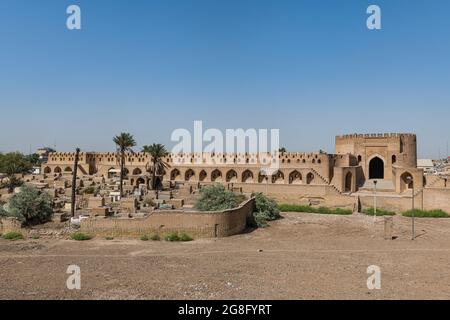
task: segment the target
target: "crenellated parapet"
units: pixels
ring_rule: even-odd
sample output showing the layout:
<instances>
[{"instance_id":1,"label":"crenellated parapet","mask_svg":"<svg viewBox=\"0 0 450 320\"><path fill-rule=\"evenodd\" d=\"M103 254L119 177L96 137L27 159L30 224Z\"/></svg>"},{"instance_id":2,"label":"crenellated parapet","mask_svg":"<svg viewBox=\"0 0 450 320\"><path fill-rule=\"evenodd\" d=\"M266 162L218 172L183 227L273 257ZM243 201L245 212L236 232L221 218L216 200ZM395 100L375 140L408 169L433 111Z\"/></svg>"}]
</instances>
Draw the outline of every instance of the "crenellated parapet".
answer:
<instances>
[{"instance_id":1,"label":"crenellated parapet","mask_svg":"<svg viewBox=\"0 0 450 320\"><path fill-rule=\"evenodd\" d=\"M412 133L373 133L359 134L356 133L352 134L337 135L335 139L346 139L365 138L388 138L409 137L416 137L416 135Z\"/></svg>"}]
</instances>

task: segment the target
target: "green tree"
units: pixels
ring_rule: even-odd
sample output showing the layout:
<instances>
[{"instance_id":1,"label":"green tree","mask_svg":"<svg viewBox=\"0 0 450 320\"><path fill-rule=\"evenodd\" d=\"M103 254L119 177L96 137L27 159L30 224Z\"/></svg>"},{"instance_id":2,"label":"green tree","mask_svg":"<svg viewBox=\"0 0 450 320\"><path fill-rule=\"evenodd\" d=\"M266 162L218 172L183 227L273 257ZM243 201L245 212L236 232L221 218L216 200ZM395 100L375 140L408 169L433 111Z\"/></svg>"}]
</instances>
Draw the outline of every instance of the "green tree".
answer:
<instances>
[{"instance_id":1,"label":"green tree","mask_svg":"<svg viewBox=\"0 0 450 320\"><path fill-rule=\"evenodd\" d=\"M12 153L0 154L0 172L8 174L17 174L30 172L33 166L27 159L27 157L22 154L18 152L10 152Z\"/></svg>"},{"instance_id":2,"label":"green tree","mask_svg":"<svg viewBox=\"0 0 450 320\"><path fill-rule=\"evenodd\" d=\"M34 154L30 154L26 156L25 155L25 160L29 162L32 166L36 166L40 165L40 162L39 155L35 153Z\"/></svg>"},{"instance_id":3,"label":"green tree","mask_svg":"<svg viewBox=\"0 0 450 320\"><path fill-rule=\"evenodd\" d=\"M8 188L9 192L13 191L15 187L20 186L22 182L18 175L30 172L33 166L27 159L27 157L22 154L18 152L12 152L5 154L0 154L0 172L6 174L6 178L4 178L0 187L3 188Z\"/></svg>"},{"instance_id":4,"label":"green tree","mask_svg":"<svg viewBox=\"0 0 450 320\"><path fill-rule=\"evenodd\" d=\"M225 190L224 186L220 184L214 184L207 187L203 187L200 191L200 195L198 199L193 206L200 211L218 211L230 209L237 207L239 204L239 197L231 191Z\"/></svg>"},{"instance_id":5,"label":"green tree","mask_svg":"<svg viewBox=\"0 0 450 320\"><path fill-rule=\"evenodd\" d=\"M149 146L147 145L143 146L142 152L147 153L151 156L152 167L151 171L152 177L152 189L156 189L156 176L164 173L165 169L169 167L167 163L163 161L163 158L167 156L168 152L163 144L155 144L155 143Z\"/></svg>"},{"instance_id":6,"label":"green tree","mask_svg":"<svg viewBox=\"0 0 450 320\"><path fill-rule=\"evenodd\" d=\"M126 153L127 152L135 153L132 148L137 145L132 134L126 133L121 133L113 138L113 140L116 145L117 156L120 162L120 196L123 197L123 183L125 165Z\"/></svg>"},{"instance_id":7,"label":"green tree","mask_svg":"<svg viewBox=\"0 0 450 320\"><path fill-rule=\"evenodd\" d=\"M52 197L47 193L39 190L35 187L24 185L19 193L13 195L10 200L6 210L4 207L3 214L8 216L15 217L25 224L33 224L46 222L50 219L53 213Z\"/></svg>"},{"instance_id":8,"label":"green tree","mask_svg":"<svg viewBox=\"0 0 450 320\"><path fill-rule=\"evenodd\" d=\"M9 170L7 173L6 171L6 177L1 181L0 188L7 188L10 193L14 191L15 188L22 185L24 183L23 182L20 178L19 179L15 173L11 173Z\"/></svg>"}]
</instances>

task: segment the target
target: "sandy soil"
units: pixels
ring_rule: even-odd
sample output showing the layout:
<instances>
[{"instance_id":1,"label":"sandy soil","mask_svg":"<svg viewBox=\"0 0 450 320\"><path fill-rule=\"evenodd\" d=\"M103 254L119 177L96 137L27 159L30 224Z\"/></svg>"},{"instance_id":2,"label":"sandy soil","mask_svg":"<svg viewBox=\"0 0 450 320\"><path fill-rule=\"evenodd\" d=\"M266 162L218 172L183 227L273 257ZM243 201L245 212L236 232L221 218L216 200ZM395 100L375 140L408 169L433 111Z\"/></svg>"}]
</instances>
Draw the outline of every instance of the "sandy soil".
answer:
<instances>
[{"instance_id":1,"label":"sandy soil","mask_svg":"<svg viewBox=\"0 0 450 320\"><path fill-rule=\"evenodd\" d=\"M85 242L49 239L17 241L0 240L0 299L420 299L450 299L450 219L416 219L418 239L410 241L410 218L394 217L394 227L396 239L391 241L383 239L383 218L374 219L363 215L335 216L311 214L290 213L284 215L284 219L271 223L270 227L245 234L222 239L201 240L185 243L176 243L133 240L111 240L96 239ZM81 267L81 290L67 290L67 267L73 264ZM368 290L366 283L368 275L366 271L369 264L381 267L381 290Z\"/></svg>"}]
</instances>

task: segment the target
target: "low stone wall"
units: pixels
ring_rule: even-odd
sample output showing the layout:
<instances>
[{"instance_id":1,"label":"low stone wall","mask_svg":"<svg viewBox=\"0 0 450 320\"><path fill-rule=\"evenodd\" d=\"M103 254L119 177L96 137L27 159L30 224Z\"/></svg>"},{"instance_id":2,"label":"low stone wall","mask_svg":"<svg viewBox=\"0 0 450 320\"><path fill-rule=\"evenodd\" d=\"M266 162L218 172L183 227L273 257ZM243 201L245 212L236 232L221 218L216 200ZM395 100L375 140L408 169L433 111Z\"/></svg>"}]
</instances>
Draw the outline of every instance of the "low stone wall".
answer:
<instances>
[{"instance_id":1,"label":"low stone wall","mask_svg":"<svg viewBox=\"0 0 450 320\"><path fill-rule=\"evenodd\" d=\"M419 202L423 202L424 209L428 210L435 209L441 209L449 213L450 213L450 188L425 188L422 195L420 192L415 198L415 201Z\"/></svg>"},{"instance_id":2,"label":"low stone wall","mask_svg":"<svg viewBox=\"0 0 450 320\"><path fill-rule=\"evenodd\" d=\"M139 237L145 234L149 234L153 233L161 236L173 232L184 232L195 238L205 238L224 237L241 233L245 230L246 226L247 217L252 214L255 203L255 199L250 199L236 208L224 211L212 212L189 211L175 210L158 210L152 213L149 217L141 218L99 218L82 220L80 231L94 235L118 237L124 236L131 237Z\"/></svg>"},{"instance_id":3,"label":"low stone wall","mask_svg":"<svg viewBox=\"0 0 450 320\"><path fill-rule=\"evenodd\" d=\"M261 192L267 194L275 199L279 197L284 195L299 196L324 197L330 194L335 194L338 192L332 190L332 186L323 184L312 184L308 185L296 184L275 184L255 183L233 183L234 187L238 188L242 188L243 192Z\"/></svg>"},{"instance_id":4,"label":"low stone wall","mask_svg":"<svg viewBox=\"0 0 450 320\"><path fill-rule=\"evenodd\" d=\"M13 231L20 231L21 229L21 224L17 219L13 218L0 218L0 233L5 233Z\"/></svg>"},{"instance_id":5,"label":"low stone wall","mask_svg":"<svg viewBox=\"0 0 450 320\"><path fill-rule=\"evenodd\" d=\"M407 210L411 208L411 197L403 196L394 196L378 195L376 201L377 208L400 213ZM366 209L374 207L374 199L373 195L369 195L360 196L359 199L361 207L361 211L364 211ZM418 205L417 208L421 208Z\"/></svg>"},{"instance_id":6,"label":"low stone wall","mask_svg":"<svg viewBox=\"0 0 450 320\"><path fill-rule=\"evenodd\" d=\"M414 198L414 207L417 209L430 210L437 209L441 209L449 213L450 213L450 188L426 188L421 192L417 193ZM381 194L377 196L377 207L387 210L399 213L403 212L412 208L412 200L411 195L393 195L393 196ZM373 195L368 195L366 196L360 196L361 209L373 207Z\"/></svg>"}]
</instances>

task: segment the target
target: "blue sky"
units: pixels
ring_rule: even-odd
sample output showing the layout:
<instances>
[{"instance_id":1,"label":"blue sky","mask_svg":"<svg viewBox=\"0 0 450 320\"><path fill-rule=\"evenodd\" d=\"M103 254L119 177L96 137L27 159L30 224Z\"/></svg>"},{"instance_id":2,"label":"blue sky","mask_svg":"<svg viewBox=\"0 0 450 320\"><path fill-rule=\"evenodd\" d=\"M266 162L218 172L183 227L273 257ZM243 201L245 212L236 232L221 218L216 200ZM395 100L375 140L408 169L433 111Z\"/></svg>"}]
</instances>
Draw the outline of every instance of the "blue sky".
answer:
<instances>
[{"instance_id":1,"label":"blue sky","mask_svg":"<svg viewBox=\"0 0 450 320\"><path fill-rule=\"evenodd\" d=\"M193 128L193 120L202 120L205 128L280 128L281 145L292 151L334 151L335 134L361 132L414 132L418 134L419 157L434 157L445 154L450 132L450 3L446 0L414 1L399 0L381 1L347 0L343 1L259 0L72 0L0 0L0 151L9 151L56 145L58 150L72 150L76 145L85 150L113 151L112 136L122 131L133 133L139 145L161 142L171 146L170 135L175 128ZM80 5L82 12L82 31L69 31L66 27L66 7L71 4ZM382 31L369 31L366 26L366 10L369 4L378 4L382 11Z\"/></svg>"}]
</instances>

